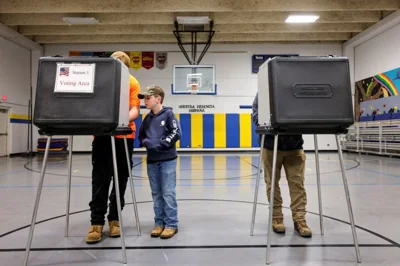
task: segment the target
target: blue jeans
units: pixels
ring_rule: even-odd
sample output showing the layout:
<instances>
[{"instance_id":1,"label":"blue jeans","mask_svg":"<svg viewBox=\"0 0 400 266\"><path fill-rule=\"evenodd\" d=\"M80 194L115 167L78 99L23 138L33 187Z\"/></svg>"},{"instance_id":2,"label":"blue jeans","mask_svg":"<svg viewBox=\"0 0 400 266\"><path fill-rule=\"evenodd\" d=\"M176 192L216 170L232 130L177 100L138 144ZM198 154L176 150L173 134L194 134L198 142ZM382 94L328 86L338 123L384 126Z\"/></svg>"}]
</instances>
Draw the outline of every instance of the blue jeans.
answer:
<instances>
[{"instance_id":1,"label":"blue jeans","mask_svg":"<svg viewBox=\"0 0 400 266\"><path fill-rule=\"evenodd\" d=\"M154 205L153 205L155 216L155 226L161 226L167 228L178 228L178 215L176 195L176 159L173 160L158 162L150 164L147 164L147 171L149 178L153 201Z\"/></svg>"}]
</instances>

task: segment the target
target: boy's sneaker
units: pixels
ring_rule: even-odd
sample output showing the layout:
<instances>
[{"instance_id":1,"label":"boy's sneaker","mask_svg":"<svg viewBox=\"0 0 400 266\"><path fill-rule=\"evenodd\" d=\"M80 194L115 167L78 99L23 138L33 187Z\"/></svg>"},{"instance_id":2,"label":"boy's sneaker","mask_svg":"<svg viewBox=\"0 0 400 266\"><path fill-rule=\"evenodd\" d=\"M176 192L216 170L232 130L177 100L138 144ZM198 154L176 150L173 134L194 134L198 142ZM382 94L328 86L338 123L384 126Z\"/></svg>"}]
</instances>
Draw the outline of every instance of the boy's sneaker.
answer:
<instances>
[{"instance_id":1,"label":"boy's sneaker","mask_svg":"<svg viewBox=\"0 0 400 266\"><path fill-rule=\"evenodd\" d=\"M312 232L310 228L308 226L305 220L301 221L294 222L294 227L296 231L301 235L299 236L306 237L310 237L312 236Z\"/></svg>"},{"instance_id":2,"label":"boy's sneaker","mask_svg":"<svg viewBox=\"0 0 400 266\"><path fill-rule=\"evenodd\" d=\"M283 218L273 218L272 221L272 227L274 232L280 234L284 234L285 232L285 226L283 220L284 222Z\"/></svg>"},{"instance_id":3,"label":"boy's sneaker","mask_svg":"<svg viewBox=\"0 0 400 266\"><path fill-rule=\"evenodd\" d=\"M178 231L178 229L176 228L165 228L162 233L160 237L160 238L164 239L168 239L174 236Z\"/></svg>"},{"instance_id":4,"label":"boy's sneaker","mask_svg":"<svg viewBox=\"0 0 400 266\"><path fill-rule=\"evenodd\" d=\"M121 237L120 236L120 225L119 221L109 221L109 236L113 238Z\"/></svg>"},{"instance_id":5,"label":"boy's sneaker","mask_svg":"<svg viewBox=\"0 0 400 266\"><path fill-rule=\"evenodd\" d=\"M157 226L152 230L151 235L153 237L159 237L162 233L164 229L162 226Z\"/></svg>"},{"instance_id":6,"label":"boy's sneaker","mask_svg":"<svg viewBox=\"0 0 400 266\"><path fill-rule=\"evenodd\" d=\"M91 244L93 244L101 241L102 237L103 226L101 225L92 225L89 230L86 239L86 243Z\"/></svg>"}]
</instances>

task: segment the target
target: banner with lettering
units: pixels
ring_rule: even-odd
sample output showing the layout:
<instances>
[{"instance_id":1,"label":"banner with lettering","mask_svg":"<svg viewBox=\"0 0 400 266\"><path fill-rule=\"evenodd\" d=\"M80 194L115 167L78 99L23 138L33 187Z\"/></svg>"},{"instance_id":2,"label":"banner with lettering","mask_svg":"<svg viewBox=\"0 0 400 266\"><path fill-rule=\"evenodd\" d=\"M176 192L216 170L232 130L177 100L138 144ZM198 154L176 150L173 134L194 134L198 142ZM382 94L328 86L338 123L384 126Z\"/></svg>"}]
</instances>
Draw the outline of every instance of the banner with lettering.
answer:
<instances>
[{"instance_id":1,"label":"banner with lettering","mask_svg":"<svg viewBox=\"0 0 400 266\"><path fill-rule=\"evenodd\" d=\"M167 52L156 52L156 67L161 70L165 68L166 68L167 64Z\"/></svg>"},{"instance_id":2,"label":"banner with lettering","mask_svg":"<svg viewBox=\"0 0 400 266\"><path fill-rule=\"evenodd\" d=\"M139 70L142 66L142 52L130 52L130 56L131 62L130 66L135 70Z\"/></svg>"},{"instance_id":3,"label":"banner with lettering","mask_svg":"<svg viewBox=\"0 0 400 266\"><path fill-rule=\"evenodd\" d=\"M147 69L150 69L154 67L154 52L142 52L142 66Z\"/></svg>"},{"instance_id":4,"label":"banner with lettering","mask_svg":"<svg viewBox=\"0 0 400 266\"><path fill-rule=\"evenodd\" d=\"M138 70L143 67L147 69L150 69L156 66L156 68L162 70L167 67L168 56L168 52L151 52L129 51L124 51L130 58L130 67L134 69L134 70ZM98 51L94 52L86 51L69 51L69 56L79 56L109 57L114 51Z\"/></svg>"}]
</instances>

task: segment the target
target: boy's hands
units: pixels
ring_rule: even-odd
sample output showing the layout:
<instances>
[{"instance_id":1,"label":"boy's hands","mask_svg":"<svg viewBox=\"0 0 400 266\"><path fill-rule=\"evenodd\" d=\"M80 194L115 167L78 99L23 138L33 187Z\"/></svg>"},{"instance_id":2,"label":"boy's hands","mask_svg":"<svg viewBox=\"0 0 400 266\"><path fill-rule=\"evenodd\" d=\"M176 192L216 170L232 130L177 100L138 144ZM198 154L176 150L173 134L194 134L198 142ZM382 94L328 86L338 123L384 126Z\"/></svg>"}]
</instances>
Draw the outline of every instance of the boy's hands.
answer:
<instances>
[{"instance_id":1,"label":"boy's hands","mask_svg":"<svg viewBox=\"0 0 400 266\"><path fill-rule=\"evenodd\" d=\"M168 136L167 138L163 137L161 140L161 143L162 147L168 148L171 144L171 140Z\"/></svg>"},{"instance_id":2,"label":"boy's hands","mask_svg":"<svg viewBox=\"0 0 400 266\"><path fill-rule=\"evenodd\" d=\"M161 148L160 141L156 140L158 139L153 139L151 140L147 138L142 141L142 145L147 148L150 149L160 150Z\"/></svg>"}]
</instances>

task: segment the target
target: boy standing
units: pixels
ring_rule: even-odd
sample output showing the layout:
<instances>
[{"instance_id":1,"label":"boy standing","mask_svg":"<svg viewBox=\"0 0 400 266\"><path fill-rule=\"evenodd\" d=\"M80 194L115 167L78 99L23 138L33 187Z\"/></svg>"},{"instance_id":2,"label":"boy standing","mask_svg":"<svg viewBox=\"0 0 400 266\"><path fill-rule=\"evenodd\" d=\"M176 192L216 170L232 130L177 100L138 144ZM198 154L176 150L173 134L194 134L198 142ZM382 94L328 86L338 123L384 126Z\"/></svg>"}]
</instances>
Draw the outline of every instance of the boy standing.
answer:
<instances>
[{"instance_id":1,"label":"boy standing","mask_svg":"<svg viewBox=\"0 0 400 266\"><path fill-rule=\"evenodd\" d=\"M151 110L146 116L141 125L139 133L140 147L144 146L147 151L147 171L151 188L153 201L153 207L155 215L155 226L151 233L151 237L159 237L165 239L173 237L178 231L178 216L176 194L176 165L177 153L175 144L180 138L181 132L179 123L170 107L165 107L162 105L164 98L164 92L161 87L155 85L147 87L145 92L138 95L139 99L144 99L146 108Z\"/></svg>"}]
</instances>

